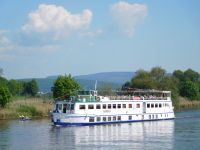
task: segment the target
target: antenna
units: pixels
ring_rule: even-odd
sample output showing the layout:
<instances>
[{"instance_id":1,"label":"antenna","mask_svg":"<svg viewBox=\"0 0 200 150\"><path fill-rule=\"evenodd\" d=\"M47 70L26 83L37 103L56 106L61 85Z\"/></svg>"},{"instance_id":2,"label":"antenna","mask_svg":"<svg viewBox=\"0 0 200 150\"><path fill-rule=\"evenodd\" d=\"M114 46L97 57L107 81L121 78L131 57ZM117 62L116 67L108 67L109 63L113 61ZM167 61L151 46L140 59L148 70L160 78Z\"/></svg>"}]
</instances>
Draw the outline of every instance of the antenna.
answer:
<instances>
[{"instance_id":1,"label":"antenna","mask_svg":"<svg viewBox=\"0 0 200 150\"><path fill-rule=\"evenodd\" d=\"M95 86L95 92L97 88L97 81L96 79Z\"/></svg>"}]
</instances>

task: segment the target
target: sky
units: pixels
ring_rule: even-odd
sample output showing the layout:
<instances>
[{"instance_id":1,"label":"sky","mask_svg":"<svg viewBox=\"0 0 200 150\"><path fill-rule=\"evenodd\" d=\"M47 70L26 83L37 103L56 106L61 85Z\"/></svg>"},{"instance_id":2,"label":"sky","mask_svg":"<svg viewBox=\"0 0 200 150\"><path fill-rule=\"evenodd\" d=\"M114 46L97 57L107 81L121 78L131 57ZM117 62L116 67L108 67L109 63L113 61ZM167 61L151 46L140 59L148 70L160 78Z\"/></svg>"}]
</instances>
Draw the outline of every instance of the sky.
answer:
<instances>
[{"instance_id":1,"label":"sky","mask_svg":"<svg viewBox=\"0 0 200 150\"><path fill-rule=\"evenodd\" d=\"M184 70L190 68L196 71L200 72L200 0L194 0L124 0L120 1L114 0L47 0L21 0L17 1L9 0L0 0L0 66L3 70L5 77L9 79L32 78L41 78L53 75L64 74L79 75L102 72L125 71L136 71L140 69L149 70L153 67L159 66L163 68L168 72L172 72L177 69Z\"/></svg>"}]
</instances>

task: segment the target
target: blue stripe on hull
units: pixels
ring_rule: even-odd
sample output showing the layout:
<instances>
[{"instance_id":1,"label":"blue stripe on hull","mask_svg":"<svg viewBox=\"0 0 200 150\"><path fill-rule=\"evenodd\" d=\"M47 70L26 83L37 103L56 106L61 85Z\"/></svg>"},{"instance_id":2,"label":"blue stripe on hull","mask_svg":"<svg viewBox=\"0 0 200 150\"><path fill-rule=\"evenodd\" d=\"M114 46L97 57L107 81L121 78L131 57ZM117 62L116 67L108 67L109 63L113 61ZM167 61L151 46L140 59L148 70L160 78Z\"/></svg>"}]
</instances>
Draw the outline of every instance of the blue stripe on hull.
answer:
<instances>
[{"instance_id":1,"label":"blue stripe on hull","mask_svg":"<svg viewBox=\"0 0 200 150\"><path fill-rule=\"evenodd\" d=\"M167 118L165 119L158 119L144 120L135 120L121 121L107 122L92 122L78 123L61 122L54 122L53 121L54 125L67 126L80 126L95 125L108 124L123 123L139 122L153 121L166 120L172 120L176 118Z\"/></svg>"}]
</instances>

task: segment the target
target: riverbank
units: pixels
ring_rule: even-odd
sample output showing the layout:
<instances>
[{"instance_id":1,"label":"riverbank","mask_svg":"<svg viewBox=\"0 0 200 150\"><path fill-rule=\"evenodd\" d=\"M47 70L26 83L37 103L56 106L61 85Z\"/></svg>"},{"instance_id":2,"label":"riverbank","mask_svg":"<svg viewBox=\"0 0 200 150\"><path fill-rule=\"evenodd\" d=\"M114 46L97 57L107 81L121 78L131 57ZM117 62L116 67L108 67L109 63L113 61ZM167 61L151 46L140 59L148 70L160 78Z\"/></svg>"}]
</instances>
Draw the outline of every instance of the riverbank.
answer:
<instances>
[{"instance_id":1,"label":"riverbank","mask_svg":"<svg viewBox=\"0 0 200 150\"><path fill-rule=\"evenodd\" d=\"M16 119L23 115L23 116L27 116L33 118L42 118L47 117L49 116L49 112L53 109L53 104L48 100L47 100L40 98L19 98L14 100L10 103L4 108L0 108L0 120L5 119ZM181 97L179 97L179 103L176 109L174 110L179 110L177 111L188 109L193 109L200 108L200 101L191 101L185 98Z\"/></svg>"},{"instance_id":2,"label":"riverbank","mask_svg":"<svg viewBox=\"0 0 200 150\"><path fill-rule=\"evenodd\" d=\"M4 108L0 108L0 120L3 119L16 119L23 115L23 116L27 116L33 118L40 118L47 117L49 116L49 112L52 110L53 106L53 105L50 101L42 99L43 98L20 98L22 99L18 99L14 100L10 103Z\"/></svg>"},{"instance_id":3,"label":"riverbank","mask_svg":"<svg viewBox=\"0 0 200 150\"><path fill-rule=\"evenodd\" d=\"M200 108L200 101L195 100L191 101L186 98L180 97L179 100L178 108L175 109L179 110L190 109L195 109Z\"/></svg>"}]
</instances>

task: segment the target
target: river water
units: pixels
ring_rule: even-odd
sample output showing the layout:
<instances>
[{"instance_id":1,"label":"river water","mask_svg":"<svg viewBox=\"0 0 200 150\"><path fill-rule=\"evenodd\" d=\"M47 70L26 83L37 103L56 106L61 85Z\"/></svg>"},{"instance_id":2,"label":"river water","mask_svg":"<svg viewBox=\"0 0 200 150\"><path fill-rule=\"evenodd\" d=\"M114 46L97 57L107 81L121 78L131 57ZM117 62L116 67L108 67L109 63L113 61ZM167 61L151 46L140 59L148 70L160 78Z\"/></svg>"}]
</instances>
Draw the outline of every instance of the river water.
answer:
<instances>
[{"instance_id":1,"label":"river water","mask_svg":"<svg viewBox=\"0 0 200 150\"><path fill-rule=\"evenodd\" d=\"M176 120L162 121L142 122L132 123L116 124L108 125L86 126L60 127L52 126L50 120L37 120L25 121L25 122L16 120L8 121L4 121L0 120L0 150L59 150L63 149L76 150L82 149L87 150L101 149L102 150L134 150L132 149L139 150L200 150L200 110L191 110L189 111L184 111L176 113Z\"/></svg>"}]
</instances>

